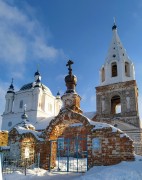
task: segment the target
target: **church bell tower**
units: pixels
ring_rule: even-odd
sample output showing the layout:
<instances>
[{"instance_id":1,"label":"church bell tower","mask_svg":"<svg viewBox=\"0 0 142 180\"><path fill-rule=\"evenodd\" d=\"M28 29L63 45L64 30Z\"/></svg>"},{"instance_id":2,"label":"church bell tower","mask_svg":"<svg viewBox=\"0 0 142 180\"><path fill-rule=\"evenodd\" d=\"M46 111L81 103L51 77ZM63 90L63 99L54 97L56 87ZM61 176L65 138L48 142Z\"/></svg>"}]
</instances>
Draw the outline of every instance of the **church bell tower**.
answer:
<instances>
[{"instance_id":1,"label":"church bell tower","mask_svg":"<svg viewBox=\"0 0 142 180\"><path fill-rule=\"evenodd\" d=\"M100 70L100 84L96 89L96 97L97 117L97 121L100 121L108 123L115 125L115 122L122 122L133 125L134 126L139 128L140 127L140 123L138 109L138 90L135 78L135 74L133 62L130 60L121 42L117 32L117 27L115 23L114 24L112 28L112 39L105 62L102 66Z\"/></svg>"}]
</instances>

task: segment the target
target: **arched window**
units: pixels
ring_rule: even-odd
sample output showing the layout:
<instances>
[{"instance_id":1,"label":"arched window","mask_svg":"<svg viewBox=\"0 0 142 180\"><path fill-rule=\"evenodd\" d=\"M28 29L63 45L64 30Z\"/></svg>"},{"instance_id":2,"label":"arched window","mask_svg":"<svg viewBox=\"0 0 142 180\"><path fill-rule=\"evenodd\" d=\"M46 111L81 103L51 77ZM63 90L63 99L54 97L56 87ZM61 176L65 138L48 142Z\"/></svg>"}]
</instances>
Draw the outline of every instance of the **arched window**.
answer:
<instances>
[{"instance_id":1,"label":"arched window","mask_svg":"<svg viewBox=\"0 0 142 180\"><path fill-rule=\"evenodd\" d=\"M117 96L113 96L111 100L111 112L112 114L116 114L121 113L121 101L120 96L116 95Z\"/></svg>"},{"instance_id":2,"label":"arched window","mask_svg":"<svg viewBox=\"0 0 142 180\"><path fill-rule=\"evenodd\" d=\"M24 108L23 107L23 100L21 100L19 106L20 109Z\"/></svg>"},{"instance_id":3,"label":"arched window","mask_svg":"<svg viewBox=\"0 0 142 180\"><path fill-rule=\"evenodd\" d=\"M117 63L115 62L114 61L111 65L112 73L112 77L116 77L117 75Z\"/></svg>"},{"instance_id":4,"label":"arched window","mask_svg":"<svg viewBox=\"0 0 142 180\"><path fill-rule=\"evenodd\" d=\"M130 77L130 64L127 62L125 62L125 75L128 77Z\"/></svg>"},{"instance_id":5,"label":"arched window","mask_svg":"<svg viewBox=\"0 0 142 180\"><path fill-rule=\"evenodd\" d=\"M102 82L106 81L105 80L105 70L103 66L102 71L102 75L101 73L102 77Z\"/></svg>"}]
</instances>

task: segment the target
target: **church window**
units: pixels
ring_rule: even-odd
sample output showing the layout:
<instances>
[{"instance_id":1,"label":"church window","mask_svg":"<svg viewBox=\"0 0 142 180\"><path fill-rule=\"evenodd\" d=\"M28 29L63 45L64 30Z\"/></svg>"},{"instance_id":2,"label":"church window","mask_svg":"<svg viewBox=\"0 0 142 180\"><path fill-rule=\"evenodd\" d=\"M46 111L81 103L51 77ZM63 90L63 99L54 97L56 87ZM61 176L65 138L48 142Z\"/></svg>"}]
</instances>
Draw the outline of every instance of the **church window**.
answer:
<instances>
[{"instance_id":1,"label":"church window","mask_svg":"<svg viewBox=\"0 0 142 180\"><path fill-rule=\"evenodd\" d=\"M114 59L116 56L114 53L113 55Z\"/></svg>"},{"instance_id":2,"label":"church window","mask_svg":"<svg viewBox=\"0 0 142 180\"><path fill-rule=\"evenodd\" d=\"M130 77L130 66L128 62L125 62L125 75L128 77Z\"/></svg>"},{"instance_id":3,"label":"church window","mask_svg":"<svg viewBox=\"0 0 142 180\"><path fill-rule=\"evenodd\" d=\"M92 141L92 148L94 152L95 150L95 152L100 150L101 148L101 143L100 138L96 137L98 138L93 138Z\"/></svg>"},{"instance_id":4,"label":"church window","mask_svg":"<svg viewBox=\"0 0 142 180\"><path fill-rule=\"evenodd\" d=\"M117 96L113 96L111 100L111 113L113 114L117 114L121 113L121 101L120 96L116 95Z\"/></svg>"},{"instance_id":5,"label":"church window","mask_svg":"<svg viewBox=\"0 0 142 180\"><path fill-rule=\"evenodd\" d=\"M23 100L21 100L19 106L20 109L24 108L23 107Z\"/></svg>"},{"instance_id":6,"label":"church window","mask_svg":"<svg viewBox=\"0 0 142 180\"><path fill-rule=\"evenodd\" d=\"M10 127L12 126L12 122L10 120L8 123L9 128Z\"/></svg>"},{"instance_id":7,"label":"church window","mask_svg":"<svg viewBox=\"0 0 142 180\"><path fill-rule=\"evenodd\" d=\"M102 82L106 81L105 80L105 70L103 66L102 71Z\"/></svg>"},{"instance_id":8,"label":"church window","mask_svg":"<svg viewBox=\"0 0 142 180\"><path fill-rule=\"evenodd\" d=\"M116 47L112 48L115 49L115 48Z\"/></svg>"},{"instance_id":9,"label":"church window","mask_svg":"<svg viewBox=\"0 0 142 180\"><path fill-rule=\"evenodd\" d=\"M112 72L112 77L116 77L117 75L117 66L116 62L114 62L111 64Z\"/></svg>"}]
</instances>

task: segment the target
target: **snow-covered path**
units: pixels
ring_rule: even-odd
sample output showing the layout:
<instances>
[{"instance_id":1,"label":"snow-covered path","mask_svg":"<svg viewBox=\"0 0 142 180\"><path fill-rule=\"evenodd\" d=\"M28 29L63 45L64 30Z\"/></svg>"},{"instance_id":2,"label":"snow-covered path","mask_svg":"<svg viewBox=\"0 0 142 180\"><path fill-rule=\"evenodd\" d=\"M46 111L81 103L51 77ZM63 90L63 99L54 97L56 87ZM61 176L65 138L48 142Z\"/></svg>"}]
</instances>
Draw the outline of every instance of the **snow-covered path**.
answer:
<instances>
[{"instance_id":1,"label":"snow-covered path","mask_svg":"<svg viewBox=\"0 0 142 180\"><path fill-rule=\"evenodd\" d=\"M17 172L11 174L5 175L4 176L3 180L41 180L39 179L44 180L76 180L82 176L82 174L78 173L71 173L61 172L63 173L56 172L52 172L50 173L42 169L35 169L33 170L28 170L27 173L26 177L23 173Z\"/></svg>"},{"instance_id":2,"label":"snow-covered path","mask_svg":"<svg viewBox=\"0 0 142 180\"><path fill-rule=\"evenodd\" d=\"M142 180L142 156L134 156L136 157L135 161L127 162L122 162L116 165L110 166L95 166L89 170L89 171L83 174L79 173L55 172L51 172L51 173L45 170L41 169L36 169L38 168L31 170L27 170L27 175L26 177L23 173L17 172L11 174L5 175L4 176L4 180Z\"/></svg>"}]
</instances>

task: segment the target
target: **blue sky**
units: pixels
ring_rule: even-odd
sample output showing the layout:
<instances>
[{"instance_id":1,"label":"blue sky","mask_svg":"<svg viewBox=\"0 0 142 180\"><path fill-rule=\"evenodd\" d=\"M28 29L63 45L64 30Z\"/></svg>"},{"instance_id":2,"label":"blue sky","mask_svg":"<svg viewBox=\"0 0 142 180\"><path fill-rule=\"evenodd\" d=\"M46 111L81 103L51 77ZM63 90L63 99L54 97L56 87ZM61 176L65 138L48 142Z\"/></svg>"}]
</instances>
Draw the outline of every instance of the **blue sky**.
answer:
<instances>
[{"instance_id":1,"label":"blue sky","mask_svg":"<svg viewBox=\"0 0 142 180\"><path fill-rule=\"evenodd\" d=\"M118 33L123 44L131 60L134 62L136 74L136 78L139 90L139 110L142 111L142 83L141 79L142 73L142 0L127 0L123 1L117 0L39 0L0 0L0 84L0 97L1 103L0 112L2 113L4 109L5 99L5 93L9 86L13 76L15 89L18 90L24 84L34 81L34 77L33 77L38 65L42 76L42 83L49 87L53 94L55 95L59 89L62 95L66 89L64 81L64 77L67 73L66 62L70 59L74 60L73 72L78 78L77 88L76 88L82 99L81 107L83 111L96 111L95 91L95 87L99 85L99 70L105 59L112 36L113 17L115 17L118 28Z\"/></svg>"}]
</instances>

